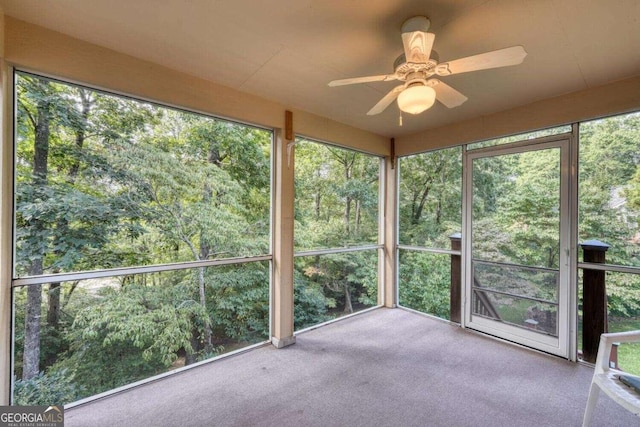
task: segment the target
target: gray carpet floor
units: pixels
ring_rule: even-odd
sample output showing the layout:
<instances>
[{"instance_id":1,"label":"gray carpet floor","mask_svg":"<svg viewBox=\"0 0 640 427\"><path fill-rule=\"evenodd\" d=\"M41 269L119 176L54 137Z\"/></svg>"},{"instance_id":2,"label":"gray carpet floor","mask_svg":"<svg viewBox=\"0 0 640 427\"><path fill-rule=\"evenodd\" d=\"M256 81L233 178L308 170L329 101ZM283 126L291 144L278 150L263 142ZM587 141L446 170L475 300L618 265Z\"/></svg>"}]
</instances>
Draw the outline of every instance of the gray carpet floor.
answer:
<instances>
[{"instance_id":1,"label":"gray carpet floor","mask_svg":"<svg viewBox=\"0 0 640 427\"><path fill-rule=\"evenodd\" d=\"M201 366L103 399L69 409L65 413L65 426L397 426L580 426L593 370L588 367L510 345L401 309L379 309L297 335L297 344L280 350L267 346ZM594 426L640 426L640 418L629 414L602 394L594 415Z\"/></svg>"}]
</instances>

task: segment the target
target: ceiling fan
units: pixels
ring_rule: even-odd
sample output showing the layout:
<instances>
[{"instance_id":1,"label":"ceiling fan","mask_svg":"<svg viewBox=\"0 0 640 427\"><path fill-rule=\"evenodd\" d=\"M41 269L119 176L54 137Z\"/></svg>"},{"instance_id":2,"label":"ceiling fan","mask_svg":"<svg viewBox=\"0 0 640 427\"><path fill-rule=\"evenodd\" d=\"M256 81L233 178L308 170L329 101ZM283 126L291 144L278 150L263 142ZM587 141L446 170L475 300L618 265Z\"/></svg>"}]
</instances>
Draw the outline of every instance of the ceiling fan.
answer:
<instances>
[{"instance_id":1,"label":"ceiling fan","mask_svg":"<svg viewBox=\"0 0 640 427\"><path fill-rule=\"evenodd\" d=\"M401 29L404 52L394 61L394 74L343 79L331 81L328 85L332 87L360 83L398 80L404 83L395 87L380 100L366 115L374 115L382 113L396 98L401 111L412 114L419 114L432 106L436 99L450 109L465 103L468 98L455 89L432 76L436 75L442 77L454 74L521 64L527 54L522 46L514 46L463 58L439 64L437 53L432 50L435 34L427 32L430 26L430 20L423 16L416 16L405 21Z\"/></svg>"}]
</instances>

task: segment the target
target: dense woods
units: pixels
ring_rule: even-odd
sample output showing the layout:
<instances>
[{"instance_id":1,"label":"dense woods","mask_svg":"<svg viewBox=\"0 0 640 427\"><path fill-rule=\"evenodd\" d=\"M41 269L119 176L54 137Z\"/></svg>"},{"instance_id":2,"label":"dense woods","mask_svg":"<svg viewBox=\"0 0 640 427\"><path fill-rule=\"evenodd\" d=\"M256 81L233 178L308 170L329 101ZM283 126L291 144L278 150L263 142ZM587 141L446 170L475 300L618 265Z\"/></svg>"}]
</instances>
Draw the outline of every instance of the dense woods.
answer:
<instances>
[{"instance_id":1,"label":"dense woods","mask_svg":"<svg viewBox=\"0 0 640 427\"><path fill-rule=\"evenodd\" d=\"M324 144L316 143L301 139L296 145L295 188L295 238L294 247L297 253L314 250L372 246L378 244L378 218L380 158ZM362 251L296 257L296 294L305 297L315 292L322 295L330 316L352 313L366 307L377 305L378 295L378 249ZM295 326L299 330L317 323L319 319L300 319L300 315L310 316L307 311L296 305Z\"/></svg>"},{"instance_id":2,"label":"dense woods","mask_svg":"<svg viewBox=\"0 0 640 427\"><path fill-rule=\"evenodd\" d=\"M557 193L558 160L554 151L538 151L502 158L487 158L475 162L473 195L474 217L474 258L489 255L495 260L509 263L546 268L558 268L558 230L549 225L558 221L557 201L548 196ZM579 220L578 225L579 241L595 239L611 245L606 255L607 263L640 267L640 205L638 196L640 189L640 114L634 113L580 124L579 161ZM462 175L462 151L457 147L407 157L400 160L400 244L431 248L450 249L449 235L461 231ZM402 305L445 318L449 316L449 281L450 263L448 255L402 250L400 254L400 275L399 292ZM607 273L607 286L610 323L640 316L640 275ZM568 127L472 144L471 149L570 131Z\"/></svg>"},{"instance_id":3,"label":"dense woods","mask_svg":"<svg viewBox=\"0 0 640 427\"><path fill-rule=\"evenodd\" d=\"M54 404L67 403L269 339L270 262L243 258L270 254L271 231L271 131L108 94L19 72L16 76L15 215L15 276L19 278L56 274L130 268L127 272L13 287L14 327L14 404ZM300 138L295 144L295 326L297 330L378 304L380 173L381 160L377 157ZM613 246L607 254L610 263L640 266L638 223L640 208L640 115L633 114L582 124L580 142L580 240L599 239ZM521 156L520 161L494 163L478 175L475 204L482 210L487 225L482 230L510 261L543 266L556 266L559 258L550 243L554 237L537 232L554 213L546 209L539 188L548 184L544 157ZM462 149L457 147L404 158L400 160L399 243L432 248L449 248L449 235L461 231ZM400 250L400 301L402 305L448 318L449 255ZM610 315L630 318L640 316L640 278L621 273L608 279ZM227 265L211 265L211 261L238 258ZM354 250L327 253L317 251L347 248Z\"/></svg>"},{"instance_id":4,"label":"dense woods","mask_svg":"<svg viewBox=\"0 0 640 427\"><path fill-rule=\"evenodd\" d=\"M104 270L131 267L128 273L14 288L14 404L66 403L246 346L269 339L269 261L241 262L224 265L197 265L214 260L265 255L270 253L271 139L270 131L116 96L23 73L16 74L17 107L16 128L16 247L15 272L17 277ZM341 248L354 242L377 244L378 158L307 141L299 144L296 209L296 248ZM370 253L348 253L296 258L295 317L297 330L377 303L377 249ZM176 263L194 262L186 268ZM137 267L152 267L143 272Z\"/></svg>"},{"instance_id":5,"label":"dense woods","mask_svg":"<svg viewBox=\"0 0 640 427\"><path fill-rule=\"evenodd\" d=\"M25 276L173 263L265 254L269 252L270 168L271 132L118 97L25 74L17 74L18 101L16 159L16 276ZM269 269L266 262L219 267L204 267L26 286L14 290L15 320L15 403L64 403L138 380L174 367L202 360L240 345L268 338Z\"/></svg>"}]
</instances>

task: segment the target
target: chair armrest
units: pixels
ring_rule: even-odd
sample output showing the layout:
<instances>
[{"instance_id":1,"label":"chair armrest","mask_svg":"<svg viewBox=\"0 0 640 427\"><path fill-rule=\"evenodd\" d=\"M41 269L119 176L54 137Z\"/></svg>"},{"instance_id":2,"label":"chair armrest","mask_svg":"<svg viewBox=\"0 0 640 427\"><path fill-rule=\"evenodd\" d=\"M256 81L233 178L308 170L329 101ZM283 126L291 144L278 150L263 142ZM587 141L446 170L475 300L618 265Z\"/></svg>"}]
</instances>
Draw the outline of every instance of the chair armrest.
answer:
<instances>
[{"instance_id":1,"label":"chair armrest","mask_svg":"<svg viewBox=\"0 0 640 427\"><path fill-rule=\"evenodd\" d=\"M612 343L619 343L640 342L640 330L631 331L614 333L605 333L601 335L595 366L595 373L603 373L609 371L609 362L611 351Z\"/></svg>"},{"instance_id":2,"label":"chair armrest","mask_svg":"<svg viewBox=\"0 0 640 427\"><path fill-rule=\"evenodd\" d=\"M609 345L615 342L621 342L619 343L628 342L640 342L640 330L631 331L614 333L606 333L601 335L601 340L605 342Z\"/></svg>"}]
</instances>

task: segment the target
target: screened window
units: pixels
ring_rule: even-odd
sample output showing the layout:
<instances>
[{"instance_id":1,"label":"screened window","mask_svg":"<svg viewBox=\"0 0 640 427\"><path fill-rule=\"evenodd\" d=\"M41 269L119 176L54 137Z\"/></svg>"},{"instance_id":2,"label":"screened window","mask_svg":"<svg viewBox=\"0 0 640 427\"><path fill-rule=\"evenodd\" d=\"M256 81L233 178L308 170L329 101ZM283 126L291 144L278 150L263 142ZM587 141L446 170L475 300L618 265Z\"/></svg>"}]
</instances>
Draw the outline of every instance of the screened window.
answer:
<instances>
[{"instance_id":1,"label":"screened window","mask_svg":"<svg viewBox=\"0 0 640 427\"><path fill-rule=\"evenodd\" d=\"M461 147L454 147L401 158L399 162L400 179L399 188L399 244L430 248L449 248L450 244L449 239L450 234L461 232L461 197L462 175L462 154Z\"/></svg>"},{"instance_id":2,"label":"screened window","mask_svg":"<svg viewBox=\"0 0 640 427\"><path fill-rule=\"evenodd\" d=\"M295 302L295 326L297 330L364 309L378 304L378 264L380 250L379 237L380 170L382 161L378 157L300 138L296 143L295 154Z\"/></svg>"},{"instance_id":3,"label":"screened window","mask_svg":"<svg viewBox=\"0 0 640 427\"><path fill-rule=\"evenodd\" d=\"M15 270L18 277L42 274L265 254L269 251L270 162L271 132L265 130L107 94L82 87L65 84L26 74L18 73L16 79L18 105L16 157L16 247Z\"/></svg>"},{"instance_id":4,"label":"screened window","mask_svg":"<svg viewBox=\"0 0 640 427\"><path fill-rule=\"evenodd\" d=\"M449 250L459 255L460 247L462 188L462 147L454 147L405 157L399 160L399 265L398 282L399 304L405 307L446 319L450 319L450 294L452 265Z\"/></svg>"},{"instance_id":5,"label":"screened window","mask_svg":"<svg viewBox=\"0 0 640 427\"><path fill-rule=\"evenodd\" d=\"M640 112L627 115L612 117L580 124L579 169L579 237L580 241L597 239L611 246L607 252L607 263L640 267L640 230L638 223L640 216L640 141Z\"/></svg>"},{"instance_id":6,"label":"screened window","mask_svg":"<svg viewBox=\"0 0 640 427\"><path fill-rule=\"evenodd\" d=\"M14 328L13 403L25 405L67 403L222 354L269 338L271 131L144 102L20 72L15 74L16 109L15 118L15 246L13 293Z\"/></svg>"},{"instance_id":7,"label":"screened window","mask_svg":"<svg viewBox=\"0 0 640 427\"><path fill-rule=\"evenodd\" d=\"M613 332L640 329L640 233L640 113L633 113L580 123L579 163L579 220L578 224L579 242L596 240L608 246L603 255L608 270L605 276L607 298L609 331ZM640 347L626 344L619 347L619 366L626 371L640 373ZM580 299L583 296L582 269L580 275ZM584 250L579 250L579 261L584 262Z\"/></svg>"}]
</instances>

